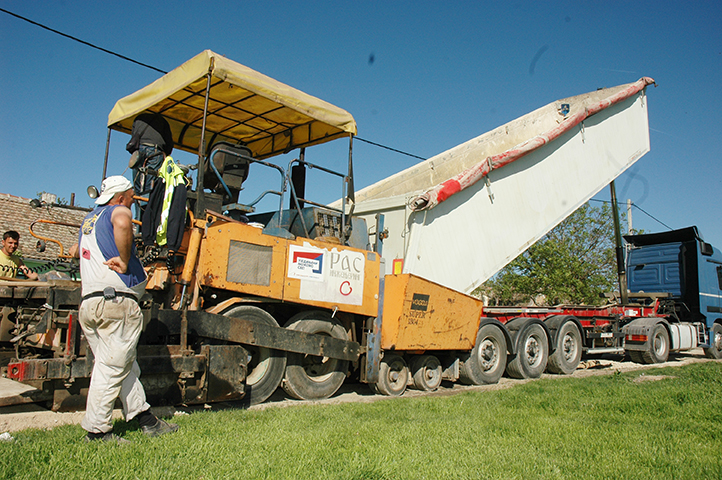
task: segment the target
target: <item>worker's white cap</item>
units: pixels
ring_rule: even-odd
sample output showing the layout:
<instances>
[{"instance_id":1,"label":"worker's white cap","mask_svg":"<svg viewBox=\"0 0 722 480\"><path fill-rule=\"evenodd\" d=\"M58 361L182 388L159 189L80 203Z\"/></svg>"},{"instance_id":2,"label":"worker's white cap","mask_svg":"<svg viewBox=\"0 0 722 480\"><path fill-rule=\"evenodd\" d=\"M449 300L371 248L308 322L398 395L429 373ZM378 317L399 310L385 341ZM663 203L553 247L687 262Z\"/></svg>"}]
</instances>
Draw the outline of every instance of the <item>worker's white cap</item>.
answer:
<instances>
[{"instance_id":1,"label":"worker's white cap","mask_svg":"<svg viewBox=\"0 0 722 480\"><path fill-rule=\"evenodd\" d=\"M126 178L118 175L119 176L110 176L103 180L99 197L96 199L95 203L99 205L104 205L110 201L116 193L121 193L133 188L133 184Z\"/></svg>"}]
</instances>

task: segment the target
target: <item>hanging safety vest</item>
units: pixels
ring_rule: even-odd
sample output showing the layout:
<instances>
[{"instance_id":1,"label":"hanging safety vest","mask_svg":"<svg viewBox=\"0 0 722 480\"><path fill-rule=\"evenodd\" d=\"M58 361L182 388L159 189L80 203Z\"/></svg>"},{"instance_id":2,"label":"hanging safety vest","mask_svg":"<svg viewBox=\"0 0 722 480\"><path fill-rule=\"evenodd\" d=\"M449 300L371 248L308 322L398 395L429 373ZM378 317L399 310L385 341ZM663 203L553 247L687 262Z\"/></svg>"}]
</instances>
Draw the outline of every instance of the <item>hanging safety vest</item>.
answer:
<instances>
[{"instance_id":1,"label":"hanging safety vest","mask_svg":"<svg viewBox=\"0 0 722 480\"><path fill-rule=\"evenodd\" d=\"M156 233L156 243L161 246L167 243L168 228L173 198L176 187L181 186L185 187L185 180L183 171L177 166L171 156L167 156L158 172L159 177L162 178L165 184L165 188L160 220ZM185 207L181 218L171 220L178 221L184 224L186 211Z\"/></svg>"}]
</instances>

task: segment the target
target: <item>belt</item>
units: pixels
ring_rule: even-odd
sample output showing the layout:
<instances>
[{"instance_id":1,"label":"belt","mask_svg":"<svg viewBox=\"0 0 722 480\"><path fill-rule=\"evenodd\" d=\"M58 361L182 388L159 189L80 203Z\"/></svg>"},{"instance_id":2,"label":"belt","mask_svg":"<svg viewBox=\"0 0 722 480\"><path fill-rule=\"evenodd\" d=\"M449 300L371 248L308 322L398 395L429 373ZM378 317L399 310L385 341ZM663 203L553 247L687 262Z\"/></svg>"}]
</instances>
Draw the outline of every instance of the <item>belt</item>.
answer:
<instances>
[{"instance_id":1,"label":"belt","mask_svg":"<svg viewBox=\"0 0 722 480\"><path fill-rule=\"evenodd\" d=\"M159 145L155 144L144 143L139 144L142 146L153 147L158 150L161 150L162 152L163 148Z\"/></svg>"},{"instance_id":2,"label":"belt","mask_svg":"<svg viewBox=\"0 0 722 480\"><path fill-rule=\"evenodd\" d=\"M119 297L131 298L138 303L138 298L134 294L125 292L115 292L115 296L108 299ZM94 292L89 294L82 297L81 302L91 298L101 297L105 297L104 293L100 291Z\"/></svg>"}]
</instances>

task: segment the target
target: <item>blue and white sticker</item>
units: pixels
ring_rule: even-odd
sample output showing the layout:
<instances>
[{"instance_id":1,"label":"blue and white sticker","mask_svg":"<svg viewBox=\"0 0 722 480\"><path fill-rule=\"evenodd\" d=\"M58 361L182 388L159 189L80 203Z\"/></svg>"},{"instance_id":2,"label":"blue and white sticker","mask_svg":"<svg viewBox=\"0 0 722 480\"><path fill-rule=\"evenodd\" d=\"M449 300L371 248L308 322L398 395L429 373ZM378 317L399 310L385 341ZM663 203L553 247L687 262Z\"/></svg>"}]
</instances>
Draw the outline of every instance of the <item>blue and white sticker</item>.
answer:
<instances>
[{"instance_id":1,"label":"blue and white sticker","mask_svg":"<svg viewBox=\"0 0 722 480\"><path fill-rule=\"evenodd\" d=\"M363 301L364 275L366 259L364 253L348 250L340 250L336 248L330 250L317 248L307 243L302 246L291 245L289 249L288 277L301 280L300 291L300 299L355 305L361 305Z\"/></svg>"}]
</instances>

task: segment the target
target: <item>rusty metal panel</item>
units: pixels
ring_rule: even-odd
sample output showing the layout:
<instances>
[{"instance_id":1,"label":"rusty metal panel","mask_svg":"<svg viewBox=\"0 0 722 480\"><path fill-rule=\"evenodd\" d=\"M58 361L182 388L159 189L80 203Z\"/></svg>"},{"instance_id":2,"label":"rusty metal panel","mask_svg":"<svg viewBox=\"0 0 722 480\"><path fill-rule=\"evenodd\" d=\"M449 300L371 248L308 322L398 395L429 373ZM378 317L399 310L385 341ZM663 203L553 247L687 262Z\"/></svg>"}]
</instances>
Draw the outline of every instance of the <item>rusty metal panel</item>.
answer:
<instances>
[{"instance_id":1,"label":"rusty metal panel","mask_svg":"<svg viewBox=\"0 0 722 480\"><path fill-rule=\"evenodd\" d=\"M469 350L473 347L478 329L483 305L481 301L421 278L408 274L402 275L386 275L385 284L381 347L385 350Z\"/></svg>"},{"instance_id":2,"label":"rusty metal panel","mask_svg":"<svg viewBox=\"0 0 722 480\"><path fill-rule=\"evenodd\" d=\"M63 379L70 378L71 369L70 365L66 365L63 359L29 359L9 363L7 377L14 380L21 381L55 379Z\"/></svg>"},{"instance_id":3,"label":"rusty metal panel","mask_svg":"<svg viewBox=\"0 0 722 480\"><path fill-rule=\"evenodd\" d=\"M326 336L312 334L258 323L248 320L209 313L201 311L187 311L188 329L200 336L214 339L277 349L297 353L335 358L353 361L358 360L360 353L360 345L356 342L342 340Z\"/></svg>"},{"instance_id":4,"label":"rusty metal panel","mask_svg":"<svg viewBox=\"0 0 722 480\"><path fill-rule=\"evenodd\" d=\"M226 280L230 282L258 285L269 286L271 279L271 269L273 253L273 248L268 246L256 245L231 239L230 244L227 267Z\"/></svg>"},{"instance_id":5,"label":"rusty metal panel","mask_svg":"<svg viewBox=\"0 0 722 480\"><path fill-rule=\"evenodd\" d=\"M249 352L239 345L209 345L202 348L207 351L208 363L208 372L207 401L222 401L235 400L241 398L245 391L245 382Z\"/></svg>"}]
</instances>

